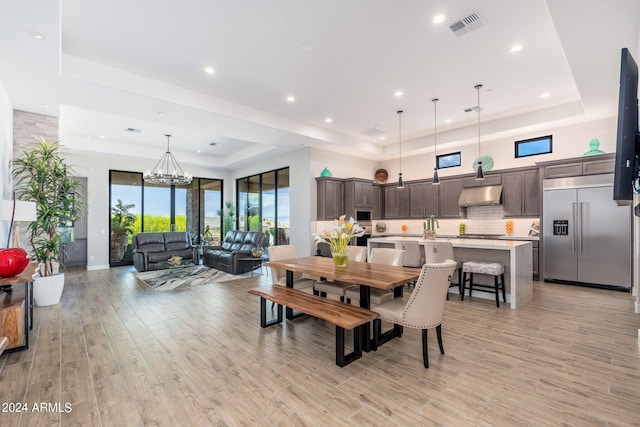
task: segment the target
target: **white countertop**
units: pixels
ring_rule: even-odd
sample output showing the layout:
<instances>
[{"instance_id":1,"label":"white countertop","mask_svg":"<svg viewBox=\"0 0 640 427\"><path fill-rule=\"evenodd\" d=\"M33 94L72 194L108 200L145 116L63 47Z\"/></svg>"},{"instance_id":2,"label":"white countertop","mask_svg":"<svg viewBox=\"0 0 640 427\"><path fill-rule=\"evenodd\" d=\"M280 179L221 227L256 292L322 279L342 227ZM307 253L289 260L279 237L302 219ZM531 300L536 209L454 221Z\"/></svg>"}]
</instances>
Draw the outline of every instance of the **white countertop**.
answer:
<instances>
[{"instance_id":1,"label":"white countertop","mask_svg":"<svg viewBox=\"0 0 640 427\"><path fill-rule=\"evenodd\" d=\"M515 247L530 244L532 243L528 240L503 240L475 239L470 239L466 238L462 239L454 238L441 239L441 238L437 240L444 240L452 242L454 247L467 248L489 249L508 250ZM421 243L425 242L426 240L420 237L406 236L390 236L386 237L371 237L368 242L379 243L401 241L417 241Z\"/></svg>"},{"instance_id":2,"label":"white countertop","mask_svg":"<svg viewBox=\"0 0 640 427\"><path fill-rule=\"evenodd\" d=\"M373 233L370 238L422 238L422 235L414 234L397 234ZM539 236L511 236L505 235L497 238L499 240L507 240L530 241L539 241ZM453 235L436 235L436 239L457 239L457 236Z\"/></svg>"},{"instance_id":3,"label":"white countertop","mask_svg":"<svg viewBox=\"0 0 640 427\"><path fill-rule=\"evenodd\" d=\"M501 240L512 240L531 241L539 241L539 237L537 236L502 236L498 238Z\"/></svg>"}]
</instances>

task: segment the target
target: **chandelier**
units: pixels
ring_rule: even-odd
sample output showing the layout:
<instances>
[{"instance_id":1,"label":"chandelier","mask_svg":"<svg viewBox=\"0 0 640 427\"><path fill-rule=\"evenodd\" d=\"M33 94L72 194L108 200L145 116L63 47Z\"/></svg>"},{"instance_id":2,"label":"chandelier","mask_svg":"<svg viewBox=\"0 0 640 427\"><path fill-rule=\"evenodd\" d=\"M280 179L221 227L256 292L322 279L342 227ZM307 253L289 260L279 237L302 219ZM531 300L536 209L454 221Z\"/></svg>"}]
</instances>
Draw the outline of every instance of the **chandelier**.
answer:
<instances>
[{"instance_id":1,"label":"chandelier","mask_svg":"<svg viewBox=\"0 0 640 427\"><path fill-rule=\"evenodd\" d=\"M181 185L190 184L192 180L192 175L185 173L169 149L169 142L171 135L167 134L167 150L156 164L152 171L147 171L143 176L145 183L175 185Z\"/></svg>"}]
</instances>

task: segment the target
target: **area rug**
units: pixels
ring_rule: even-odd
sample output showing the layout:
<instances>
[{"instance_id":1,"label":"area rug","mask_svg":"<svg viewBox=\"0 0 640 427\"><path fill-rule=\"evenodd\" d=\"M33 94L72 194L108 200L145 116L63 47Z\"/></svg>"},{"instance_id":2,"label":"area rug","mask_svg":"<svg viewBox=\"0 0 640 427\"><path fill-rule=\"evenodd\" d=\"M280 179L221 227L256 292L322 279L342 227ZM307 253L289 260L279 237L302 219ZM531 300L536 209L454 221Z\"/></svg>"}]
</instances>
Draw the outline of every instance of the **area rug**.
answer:
<instances>
[{"instance_id":1,"label":"area rug","mask_svg":"<svg viewBox=\"0 0 640 427\"><path fill-rule=\"evenodd\" d=\"M137 273L136 277L151 288L157 291L165 291L201 285L238 279L239 277L225 272L204 266L192 266L183 266L160 270L149 271Z\"/></svg>"}]
</instances>

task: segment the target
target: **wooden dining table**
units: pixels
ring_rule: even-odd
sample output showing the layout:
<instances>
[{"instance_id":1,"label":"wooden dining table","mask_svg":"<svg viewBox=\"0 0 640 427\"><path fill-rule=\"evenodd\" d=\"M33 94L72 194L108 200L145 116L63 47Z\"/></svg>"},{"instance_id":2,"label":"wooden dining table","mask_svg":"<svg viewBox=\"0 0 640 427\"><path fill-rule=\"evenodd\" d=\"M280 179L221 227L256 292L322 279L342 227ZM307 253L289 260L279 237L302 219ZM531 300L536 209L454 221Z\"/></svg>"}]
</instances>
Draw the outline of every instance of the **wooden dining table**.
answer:
<instances>
[{"instance_id":1,"label":"wooden dining table","mask_svg":"<svg viewBox=\"0 0 640 427\"><path fill-rule=\"evenodd\" d=\"M392 266L383 264L353 261L349 260L346 267L336 267L332 258L316 256L266 262L265 266L286 270L286 287L293 287L293 273L297 272L322 278L360 286L360 307L370 309L370 292L371 288L394 291L394 297L402 297L403 285L417 281L421 269L413 268ZM393 338L402 334L402 326L397 326L383 336L379 345ZM370 337L371 333L371 325L367 324L366 328L364 350L369 351L374 347ZM293 319L293 311L287 308L286 319Z\"/></svg>"}]
</instances>

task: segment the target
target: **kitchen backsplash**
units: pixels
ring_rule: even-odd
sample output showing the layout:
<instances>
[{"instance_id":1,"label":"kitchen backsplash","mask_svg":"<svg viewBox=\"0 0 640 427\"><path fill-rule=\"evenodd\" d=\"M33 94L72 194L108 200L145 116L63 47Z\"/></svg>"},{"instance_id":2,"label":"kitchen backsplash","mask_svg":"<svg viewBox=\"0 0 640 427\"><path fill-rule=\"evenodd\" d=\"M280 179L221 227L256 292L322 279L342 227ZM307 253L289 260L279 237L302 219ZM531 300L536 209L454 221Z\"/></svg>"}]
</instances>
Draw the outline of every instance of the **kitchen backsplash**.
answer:
<instances>
[{"instance_id":1,"label":"kitchen backsplash","mask_svg":"<svg viewBox=\"0 0 640 427\"><path fill-rule=\"evenodd\" d=\"M533 222L539 218L503 218L503 206L481 206L467 208L467 218L453 219L438 219L439 226L436 230L436 235L459 235L459 224L464 223L467 234L506 234L506 220L512 220L514 231L512 235L516 237L523 237L528 236ZM405 219L403 220L393 220L373 221L372 234L395 234L422 235L424 219ZM311 228L313 232L320 233L331 226L332 221L316 221ZM385 232L377 231L376 223L385 223ZM403 225L407 227L403 232Z\"/></svg>"}]
</instances>

